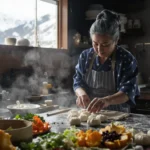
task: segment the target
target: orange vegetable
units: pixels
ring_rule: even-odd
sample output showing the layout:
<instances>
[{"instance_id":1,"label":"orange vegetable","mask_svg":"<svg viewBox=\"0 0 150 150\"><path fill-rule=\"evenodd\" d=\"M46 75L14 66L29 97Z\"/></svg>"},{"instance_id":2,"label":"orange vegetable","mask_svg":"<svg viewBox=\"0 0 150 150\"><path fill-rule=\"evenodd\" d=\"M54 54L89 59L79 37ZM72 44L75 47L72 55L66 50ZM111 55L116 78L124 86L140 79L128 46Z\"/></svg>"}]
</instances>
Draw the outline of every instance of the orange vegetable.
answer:
<instances>
[{"instance_id":1,"label":"orange vegetable","mask_svg":"<svg viewBox=\"0 0 150 150\"><path fill-rule=\"evenodd\" d=\"M34 116L33 119L32 127L34 135L35 134L39 134L47 131L51 128L50 127L49 123L45 122L42 121L38 116Z\"/></svg>"},{"instance_id":2,"label":"orange vegetable","mask_svg":"<svg viewBox=\"0 0 150 150\"><path fill-rule=\"evenodd\" d=\"M86 144L86 140L85 139L86 135L84 131L79 131L77 134L77 145L81 147L88 146Z\"/></svg>"},{"instance_id":3,"label":"orange vegetable","mask_svg":"<svg viewBox=\"0 0 150 150\"><path fill-rule=\"evenodd\" d=\"M102 135L97 131L87 130L86 132L82 131L78 132L77 135L77 145L83 147L85 146L90 147L95 147L100 146L101 141L102 139Z\"/></svg>"},{"instance_id":4,"label":"orange vegetable","mask_svg":"<svg viewBox=\"0 0 150 150\"><path fill-rule=\"evenodd\" d=\"M97 131L90 131L88 132L87 130L86 137L86 142L87 146L91 147L95 147L100 146L101 138L102 140L102 135Z\"/></svg>"}]
</instances>

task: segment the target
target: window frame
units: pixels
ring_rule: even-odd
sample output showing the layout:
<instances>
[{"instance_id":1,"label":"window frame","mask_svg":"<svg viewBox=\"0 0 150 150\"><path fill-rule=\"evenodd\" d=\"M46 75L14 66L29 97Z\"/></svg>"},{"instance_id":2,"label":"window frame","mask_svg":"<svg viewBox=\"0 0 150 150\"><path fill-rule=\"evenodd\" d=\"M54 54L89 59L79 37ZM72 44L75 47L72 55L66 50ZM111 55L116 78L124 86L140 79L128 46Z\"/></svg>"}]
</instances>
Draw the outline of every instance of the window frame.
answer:
<instances>
[{"instance_id":1,"label":"window frame","mask_svg":"<svg viewBox=\"0 0 150 150\"><path fill-rule=\"evenodd\" d=\"M57 26L58 31L57 34L58 32L57 38L58 38L57 42L58 40L57 44L58 43L57 47L60 49L68 49L68 0L60 0L56 1L58 2L58 13L57 11L58 17L57 16L58 20L58 28Z\"/></svg>"}]
</instances>

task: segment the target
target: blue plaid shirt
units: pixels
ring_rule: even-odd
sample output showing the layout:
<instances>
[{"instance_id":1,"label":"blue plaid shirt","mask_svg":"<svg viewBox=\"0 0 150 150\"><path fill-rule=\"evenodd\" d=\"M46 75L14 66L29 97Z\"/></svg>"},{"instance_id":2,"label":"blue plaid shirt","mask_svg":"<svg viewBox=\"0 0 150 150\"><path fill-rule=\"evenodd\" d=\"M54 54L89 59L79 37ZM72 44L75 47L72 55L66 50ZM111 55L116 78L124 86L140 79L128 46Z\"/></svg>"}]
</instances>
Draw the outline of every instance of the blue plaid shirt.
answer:
<instances>
[{"instance_id":1,"label":"blue plaid shirt","mask_svg":"<svg viewBox=\"0 0 150 150\"><path fill-rule=\"evenodd\" d=\"M121 91L125 93L129 97L130 101L126 102L129 103L131 105L135 104L135 97L138 96L139 96L139 92L137 83L136 82L138 71L137 62L134 56L128 51L119 46L117 46L116 51L116 59L115 72L116 92ZM74 90L74 92L77 88L81 87L82 88L88 93L88 84L87 86L84 80L84 76L86 73L88 71L91 60L94 53L94 49L92 48L85 50L81 53L79 58L78 63L75 68L76 70L76 72L73 78L74 80L73 86ZM112 54L105 62L104 64L101 64L99 60L99 56L96 56L96 57L93 63L92 69L96 71L110 71L112 66L111 64L112 58Z\"/></svg>"}]
</instances>

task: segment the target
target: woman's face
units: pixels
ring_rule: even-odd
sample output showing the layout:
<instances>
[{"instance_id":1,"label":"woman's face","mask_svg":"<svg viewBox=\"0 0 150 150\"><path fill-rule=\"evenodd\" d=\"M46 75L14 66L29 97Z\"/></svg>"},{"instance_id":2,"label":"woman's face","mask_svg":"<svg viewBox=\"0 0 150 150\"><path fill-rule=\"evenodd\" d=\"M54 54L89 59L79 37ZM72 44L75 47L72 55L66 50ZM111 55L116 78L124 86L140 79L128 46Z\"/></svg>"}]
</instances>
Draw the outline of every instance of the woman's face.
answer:
<instances>
[{"instance_id":1,"label":"woman's face","mask_svg":"<svg viewBox=\"0 0 150 150\"><path fill-rule=\"evenodd\" d=\"M109 57L114 50L115 48L116 42L112 40L112 39L111 37L107 35L93 34L91 38L92 38L92 44L95 51L101 58L105 58Z\"/></svg>"}]
</instances>

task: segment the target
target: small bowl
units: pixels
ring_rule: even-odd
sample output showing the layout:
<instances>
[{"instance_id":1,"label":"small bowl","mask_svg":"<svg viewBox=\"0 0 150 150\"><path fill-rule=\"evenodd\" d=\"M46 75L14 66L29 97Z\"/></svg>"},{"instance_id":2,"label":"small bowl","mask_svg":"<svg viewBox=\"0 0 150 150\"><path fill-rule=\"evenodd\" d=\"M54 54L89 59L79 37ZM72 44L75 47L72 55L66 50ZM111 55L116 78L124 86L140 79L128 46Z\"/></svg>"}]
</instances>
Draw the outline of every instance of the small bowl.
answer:
<instances>
[{"instance_id":1,"label":"small bowl","mask_svg":"<svg viewBox=\"0 0 150 150\"><path fill-rule=\"evenodd\" d=\"M11 136L11 140L14 145L15 145L21 142L28 142L32 141L32 134L33 136L32 129L32 122L24 120L0 120L0 129L1 129L10 134ZM6 129L11 128L13 129L8 130Z\"/></svg>"},{"instance_id":2,"label":"small bowl","mask_svg":"<svg viewBox=\"0 0 150 150\"><path fill-rule=\"evenodd\" d=\"M48 106L52 106L53 104L53 100L45 100L45 104Z\"/></svg>"}]
</instances>

